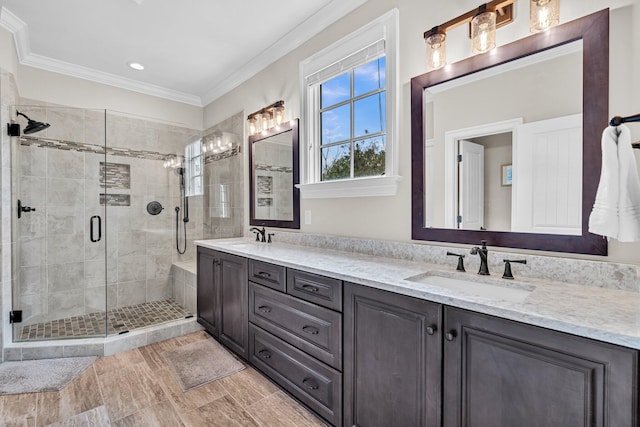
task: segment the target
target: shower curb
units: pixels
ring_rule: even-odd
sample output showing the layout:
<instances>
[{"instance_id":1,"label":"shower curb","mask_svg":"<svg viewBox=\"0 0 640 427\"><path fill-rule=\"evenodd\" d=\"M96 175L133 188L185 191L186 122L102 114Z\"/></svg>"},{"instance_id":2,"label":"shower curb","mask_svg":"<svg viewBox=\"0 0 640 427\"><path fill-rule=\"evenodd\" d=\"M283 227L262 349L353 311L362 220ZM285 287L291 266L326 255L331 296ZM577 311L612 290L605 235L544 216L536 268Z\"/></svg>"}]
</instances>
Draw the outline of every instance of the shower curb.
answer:
<instances>
[{"instance_id":1,"label":"shower curb","mask_svg":"<svg viewBox=\"0 0 640 427\"><path fill-rule=\"evenodd\" d=\"M197 322L196 316L131 331L125 334L101 338L69 339L59 340L47 340L32 342L19 342L6 345L3 350L3 361L16 361L71 357L94 356L107 356L179 336L185 335L203 329Z\"/></svg>"}]
</instances>

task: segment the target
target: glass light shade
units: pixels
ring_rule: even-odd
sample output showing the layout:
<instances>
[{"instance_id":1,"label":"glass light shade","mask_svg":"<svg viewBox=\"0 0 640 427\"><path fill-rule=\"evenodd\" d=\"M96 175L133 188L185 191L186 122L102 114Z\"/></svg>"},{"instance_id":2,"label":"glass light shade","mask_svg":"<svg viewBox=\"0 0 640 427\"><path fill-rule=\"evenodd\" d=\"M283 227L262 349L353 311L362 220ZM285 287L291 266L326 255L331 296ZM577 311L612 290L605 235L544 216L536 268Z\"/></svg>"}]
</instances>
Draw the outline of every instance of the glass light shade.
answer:
<instances>
[{"instance_id":1,"label":"glass light shade","mask_svg":"<svg viewBox=\"0 0 640 427\"><path fill-rule=\"evenodd\" d=\"M251 136L255 134L258 130L258 122L257 117L253 116L248 119L248 130L249 136Z\"/></svg>"},{"instance_id":2,"label":"glass light shade","mask_svg":"<svg viewBox=\"0 0 640 427\"><path fill-rule=\"evenodd\" d=\"M263 131L266 131L272 127L272 116L270 112L266 112L261 114L261 127Z\"/></svg>"},{"instance_id":3,"label":"glass light shade","mask_svg":"<svg viewBox=\"0 0 640 427\"><path fill-rule=\"evenodd\" d=\"M446 34L441 32L433 33L425 39L427 55L427 64L430 69L438 69L444 67L446 64Z\"/></svg>"},{"instance_id":4,"label":"glass light shade","mask_svg":"<svg viewBox=\"0 0 640 427\"><path fill-rule=\"evenodd\" d=\"M283 105L281 106L274 107L274 121L276 126L278 126L284 122L284 114L285 110Z\"/></svg>"},{"instance_id":5,"label":"glass light shade","mask_svg":"<svg viewBox=\"0 0 640 427\"><path fill-rule=\"evenodd\" d=\"M473 53L484 53L496 47L496 13L488 11L477 14L471 21L471 29L472 49Z\"/></svg>"},{"instance_id":6,"label":"glass light shade","mask_svg":"<svg viewBox=\"0 0 640 427\"><path fill-rule=\"evenodd\" d=\"M531 0L530 5L530 31L534 33L536 32L545 31L559 23L559 0Z\"/></svg>"}]
</instances>

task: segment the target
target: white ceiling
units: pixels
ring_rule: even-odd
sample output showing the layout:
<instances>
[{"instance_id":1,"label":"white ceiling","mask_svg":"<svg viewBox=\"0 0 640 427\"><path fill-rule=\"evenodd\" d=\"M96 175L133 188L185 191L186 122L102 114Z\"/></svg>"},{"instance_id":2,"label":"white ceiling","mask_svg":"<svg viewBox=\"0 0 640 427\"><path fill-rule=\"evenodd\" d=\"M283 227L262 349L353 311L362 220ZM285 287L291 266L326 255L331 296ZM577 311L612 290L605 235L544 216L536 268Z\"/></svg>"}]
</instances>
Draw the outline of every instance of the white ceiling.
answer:
<instances>
[{"instance_id":1,"label":"white ceiling","mask_svg":"<svg viewBox=\"0 0 640 427\"><path fill-rule=\"evenodd\" d=\"M20 64L44 69L199 106L205 105L232 89L366 1L362 0L280 0L273 1L242 0L1 0L0 25L13 33ZM144 71L134 71L127 66L128 61L138 61L146 67Z\"/></svg>"}]
</instances>

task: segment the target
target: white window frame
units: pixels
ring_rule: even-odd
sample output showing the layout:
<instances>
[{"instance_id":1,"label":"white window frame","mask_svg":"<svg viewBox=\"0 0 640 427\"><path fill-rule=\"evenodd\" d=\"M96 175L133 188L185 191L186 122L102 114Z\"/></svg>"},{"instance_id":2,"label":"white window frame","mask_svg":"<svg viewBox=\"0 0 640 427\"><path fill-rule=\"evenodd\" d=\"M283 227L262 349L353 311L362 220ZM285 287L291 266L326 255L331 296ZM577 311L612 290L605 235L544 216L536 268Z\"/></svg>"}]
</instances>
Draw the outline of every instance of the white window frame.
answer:
<instances>
[{"instance_id":1,"label":"white window frame","mask_svg":"<svg viewBox=\"0 0 640 427\"><path fill-rule=\"evenodd\" d=\"M303 144L301 148L300 170L302 184L298 184L303 198L328 198L378 196L394 196L397 192L397 186L401 178L398 174L398 146L399 140L398 121L398 63L399 39L398 35L399 19L398 9L394 9L335 43L308 58L300 63L301 104L302 108L301 132ZM384 40L384 54L386 58L386 117L385 176L351 178L327 181L320 181L320 144L319 85L324 82L345 72L371 61L380 55L373 56L347 68L336 67L340 62L379 43ZM333 70L318 80L318 75L333 66Z\"/></svg>"},{"instance_id":2,"label":"white window frame","mask_svg":"<svg viewBox=\"0 0 640 427\"><path fill-rule=\"evenodd\" d=\"M185 172L185 194L187 197L203 195L204 187L204 154L202 151L202 140L199 139L185 146L184 164ZM196 192L193 183L196 177L200 177L201 183L200 188L201 192ZM200 174L196 174L194 169L194 163L199 163Z\"/></svg>"}]
</instances>

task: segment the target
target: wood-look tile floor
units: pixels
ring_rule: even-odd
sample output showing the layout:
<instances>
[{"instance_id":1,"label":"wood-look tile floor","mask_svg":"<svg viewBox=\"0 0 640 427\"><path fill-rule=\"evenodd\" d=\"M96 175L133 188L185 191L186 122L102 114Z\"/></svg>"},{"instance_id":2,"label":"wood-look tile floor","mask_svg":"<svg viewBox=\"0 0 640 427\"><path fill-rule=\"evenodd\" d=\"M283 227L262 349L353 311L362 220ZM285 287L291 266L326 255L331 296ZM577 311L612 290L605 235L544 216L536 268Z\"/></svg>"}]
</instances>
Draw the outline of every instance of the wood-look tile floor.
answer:
<instances>
[{"instance_id":1,"label":"wood-look tile floor","mask_svg":"<svg viewBox=\"0 0 640 427\"><path fill-rule=\"evenodd\" d=\"M77 378L60 391L0 396L0 426L42 426L69 427L92 426L146 426L155 427L192 426L314 427L326 425L248 365L244 370L197 388L184 392L162 356L162 352L208 337L205 332L201 331L114 355L100 358Z\"/></svg>"}]
</instances>

